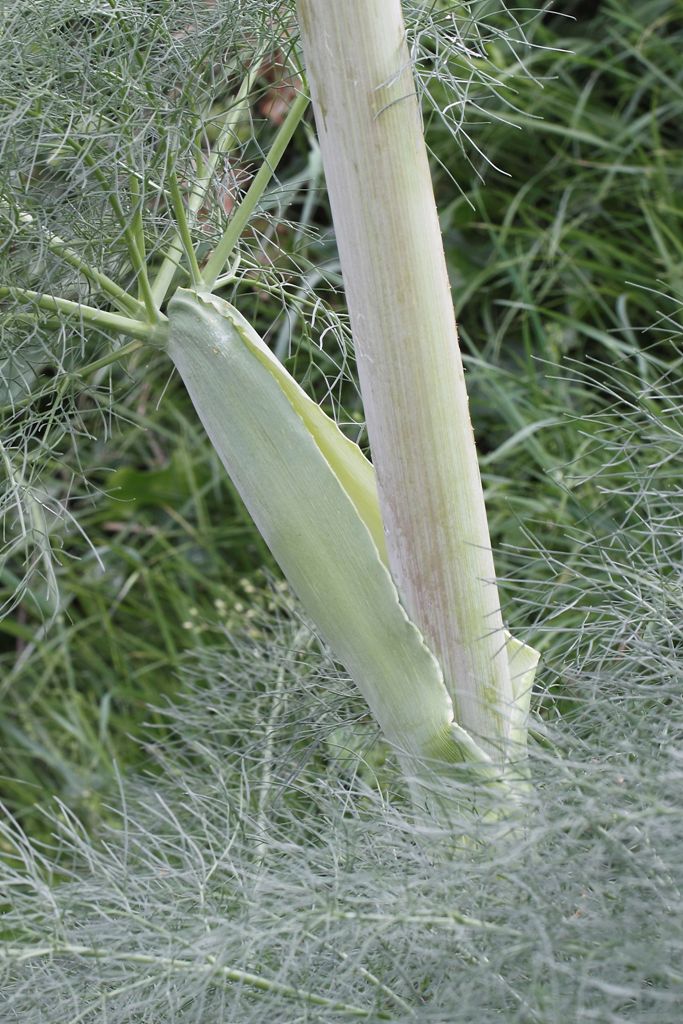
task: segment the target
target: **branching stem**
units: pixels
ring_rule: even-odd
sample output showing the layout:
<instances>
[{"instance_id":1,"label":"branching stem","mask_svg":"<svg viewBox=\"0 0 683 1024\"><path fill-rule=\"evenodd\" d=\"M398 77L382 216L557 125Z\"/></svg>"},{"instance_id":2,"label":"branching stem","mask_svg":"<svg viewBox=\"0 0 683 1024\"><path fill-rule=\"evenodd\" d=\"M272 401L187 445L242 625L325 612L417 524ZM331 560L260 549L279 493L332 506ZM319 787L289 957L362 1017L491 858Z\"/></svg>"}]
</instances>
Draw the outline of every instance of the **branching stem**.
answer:
<instances>
[{"instance_id":1,"label":"branching stem","mask_svg":"<svg viewBox=\"0 0 683 1024\"><path fill-rule=\"evenodd\" d=\"M137 280L142 301L149 321L153 323L159 320L159 310L153 296L147 270L146 262L134 229L126 216L118 196L108 191L108 182L104 173L89 153L85 152L81 154L85 163L90 167L106 193L109 204L122 231L131 264Z\"/></svg>"},{"instance_id":2,"label":"branching stem","mask_svg":"<svg viewBox=\"0 0 683 1024\"><path fill-rule=\"evenodd\" d=\"M103 291L122 312L139 317L145 313L144 305L122 288L110 277L88 263L63 239L44 226L37 224L32 215L24 211L19 211L18 219L20 224L35 227L44 238L48 249L58 255L68 264L76 269L85 277L100 287Z\"/></svg>"},{"instance_id":3,"label":"branching stem","mask_svg":"<svg viewBox=\"0 0 683 1024\"><path fill-rule=\"evenodd\" d=\"M146 264L147 258L144 228L144 223L142 214L143 202L143 192L140 181L136 175L131 174L129 178L129 182L132 204L132 234L136 241L137 246L142 262Z\"/></svg>"},{"instance_id":4,"label":"branching stem","mask_svg":"<svg viewBox=\"0 0 683 1024\"><path fill-rule=\"evenodd\" d=\"M240 120L248 111L248 97L258 73L258 59L244 78L236 97L234 105L226 115L218 139L209 156L201 168L201 172L191 188L188 204L188 227L192 224L197 213L205 201L208 192L220 158L227 155L237 143L236 127ZM176 232L166 251L165 255L152 287L153 296L158 307L162 304L175 273L180 263L184 248L179 220Z\"/></svg>"},{"instance_id":5,"label":"branching stem","mask_svg":"<svg viewBox=\"0 0 683 1024\"><path fill-rule=\"evenodd\" d=\"M0 952L0 958L7 961L22 962L59 956L74 956L111 962L115 961L163 968L167 972L183 973L189 971L210 974L218 981L229 982L246 985L267 992L276 993L310 1004L336 1010L357 1018L367 1018L371 1016L387 1019L383 1014L302 990L267 977L218 964L214 956L207 956L204 963L189 959L123 951L119 952L109 949L69 943L57 943L53 945L6 947Z\"/></svg>"},{"instance_id":6,"label":"branching stem","mask_svg":"<svg viewBox=\"0 0 683 1024\"><path fill-rule=\"evenodd\" d=\"M307 109L309 98L305 93L300 93L292 105L274 140L267 156L253 180L244 198L235 211L224 234L208 261L202 273L203 283L211 292L254 210L270 182L292 136Z\"/></svg>"},{"instance_id":7,"label":"branching stem","mask_svg":"<svg viewBox=\"0 0 683 1024\"><path fill-rule=\"evenodd\" d=\"M82 378L100 369L104 368L128 357L136 352L143 347L144 343L141 339L136 339L96 360L79 369L76 374L77 377Z\"/></svg>"},{"instance_id":8,"label":"branching stem","mask_svg":"<svg viewBox=\"0 0 683 1024\"><path fill-rule=\"evenodd\" d=\"M151 341L158 337L160 325L147 324L124 315L102 310L57 296L53 296L15 286L1 286L0 291L0 298L10 298L20 301L32 302L40 308L79 319L84 322L105 329L113 330L144 341Z\"/></svg>"},{"instance_id":9,"label":"branching stem","mask_svg":"<svg viewBox=\"0 0 683 1024\"><path fill-rule=\"evenodd\" d=\"M79 379L85 378L91 373L124 359L132 355L144 346L145 342L139 338L109 353L104 356L59 379L63 381L69 376ZM37 396L32 393L10 404L0 406L0 415L15 414L18 410L31 404Z\"/></svg>"},{"instance_id":10,"label":"branching stem","mask_svg":"<svg viewBox=\"0 0 683 1024\"><path fill-rule=\"evenodd\" d=\"M173 168L169 168L169 188L171 200L176 221L178 234L185 257L188 263L193 286L198 287L201 283L201 275L194 248L188 220L176 174Z\"/></svg>"}]
</instances>

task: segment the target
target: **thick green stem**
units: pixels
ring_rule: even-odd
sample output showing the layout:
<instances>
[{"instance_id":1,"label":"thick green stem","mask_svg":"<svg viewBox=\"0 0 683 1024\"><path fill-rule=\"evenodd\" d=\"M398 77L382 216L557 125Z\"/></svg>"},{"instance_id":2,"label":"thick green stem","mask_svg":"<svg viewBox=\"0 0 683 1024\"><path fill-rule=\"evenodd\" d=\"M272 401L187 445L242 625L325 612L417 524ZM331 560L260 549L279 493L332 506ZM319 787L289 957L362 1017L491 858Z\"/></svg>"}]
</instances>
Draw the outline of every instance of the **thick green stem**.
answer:
<instances>
[{"instance_id":1,"label":"thick green stem","mask_svg":"<svg viewBox=\"0 0 683 1024\"><path fill-rule=\"evenodd\" d=\"M373 460L376 468L390 567L406 609L440 660L458 721L497 761L505 754L510 740L513 697L487 522L448 277L399 0L342 0L297 0L307 70L348 301Z\"/></svg>"},{"instance_id":2,"label":"thick green stem","mask_svg":"<svg viewBox=\"0 0 683 1024\"><path fill-rule=\"evenodd\" d=\"M31 302L42 309L63 314L100 328L111 330L146 341L154 341L164 329L161 325L150 325L120 314L101 310L66 299L18 287L2 286L0 290L0 298L11 298L17 301Z\"/></svg>"}]
</instances>

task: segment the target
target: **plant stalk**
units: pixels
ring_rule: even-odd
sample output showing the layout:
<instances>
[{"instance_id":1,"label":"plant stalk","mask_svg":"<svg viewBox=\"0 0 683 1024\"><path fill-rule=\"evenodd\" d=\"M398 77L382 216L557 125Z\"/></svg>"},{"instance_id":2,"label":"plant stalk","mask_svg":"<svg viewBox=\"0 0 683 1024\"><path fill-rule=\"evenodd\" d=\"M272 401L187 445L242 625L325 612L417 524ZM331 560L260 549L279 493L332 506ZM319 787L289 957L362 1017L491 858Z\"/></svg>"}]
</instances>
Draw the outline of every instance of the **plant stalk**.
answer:
<instances>
[{"instance_id":1,"label":"plant stalk","mask_svg":"<svg viewBox=\"0 0 683 1024\"><path fill-rule=\"evenodd\" d=\"M308 106L309 100L308 96L302 93L296 97L284 121L278 131L266 158L261 165L246 194L235 211L225 232L208 261L202 273L204 284L208 290L212 290L250 218L267 187L292 137Z\"/></svg>"},{"instance_id":2,"label":"plant stalk","mask_svg":"<svg viewBox=\"0 0 683 1024\"><path fill-rule=\"evenodd\" d=\"M84 276L102 289L124 314L143 316L145 311L144 305L127 292L108 276L97 268L90 265L64 240L42 225L36 223L32 215L23 211L19 211L18 220L20 225L35 228L45 241L48 249L58 255L67 263L79 271Z\"/></svg>"},{"instance_id":3,"label":"plant stalk","mask_svg":"<svg viewBox=\"0 0 683 1024\"><path fill-rule=\"evenodd\" d=\"M163 324L148 324L131 318L122 314L106 311L57 296L53 296L28 289L12 286L0 286L0 298L11 298L17 301L26 301L34 304L39 308L75 318L102 329L113 330L144 341L153 341L164 333Z\"/></svg>"},{"instance_id":4,"label":"plant stalk","mask_svg":"<svg viewBox=\"0 0 683 1024\"><path fill-rule=\"evenodd\" d=\"M220 159L227 156L238 141L237 126L240 120L248 116L249 106L248 97L258 74L258 60L244 78L236 97L234 105L226 115L218 139L200 172L197 180L192 184L188 201L188 222L193 227L195 217L205 200L209 191ZM159 306L163 303L175 273L180 263L183 253L183 247L180 232L178 227L172 241L167 249L161 266L153 283L153 293L155 300ZM198 157L202 155L199 148Z\"/></svg>"},{"instance_id":5,"label":"plant stalk","mask_svg":"<svg viewBox=\"0 0 683 1024\"><path fill-rule=\"evenodd\" d=\"M400 0L343 0L296 0L304 54L343 273L373 460L376 469L390 567L404 606L441 663L458 722L497 761L503 760L510 740L513 695L483 495L449 283L402 15Z\"/></svg>"}]
</instances>

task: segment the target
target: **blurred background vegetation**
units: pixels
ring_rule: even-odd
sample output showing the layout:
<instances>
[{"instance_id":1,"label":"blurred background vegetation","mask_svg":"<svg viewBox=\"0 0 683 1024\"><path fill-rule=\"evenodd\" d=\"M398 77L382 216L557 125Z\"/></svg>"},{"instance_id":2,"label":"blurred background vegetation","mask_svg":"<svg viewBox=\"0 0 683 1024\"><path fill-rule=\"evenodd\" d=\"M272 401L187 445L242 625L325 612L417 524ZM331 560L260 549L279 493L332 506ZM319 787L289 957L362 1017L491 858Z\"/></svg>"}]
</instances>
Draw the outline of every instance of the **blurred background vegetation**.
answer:
<instances>
[{"instance_id":1,"label":"blurred background vegetation","mask_svg":"<svg viewBox=\"0 0 683 1024\"><path fill-rule=\"evenodd\" d=\"M606 620L616 639L609 657L638 657L628 646L639 633L639 610L657 608L664 644L680 639L681 590L673 557L675 504L681 493L673 457L680 448L680 325L683 289L683 4L669 0L576 0L554 13L527 5L515 13L533 46L524 51L526 78L510 48L493 41L481 69L496 82L496 98L486 97L487 117L476 118L477 84L470 91L474 106L460 150L438 111L449 100L432 80L425 104L425 126L469 381L469 391L507 617L519 634L544 650L539 706L547 716L571 710L576 695L566 656L571 648L574 671ZM44 447L42 485L69 514L50 525L49 539L59 612L54 618L35 586L11 602L26 566L15 550L0 567L0 600L7 612L0 623L0 797L30 832L43 828L34 806L57 794L88 821L98 819L118 773L147 763L142 724L164 721L151 709L178 692L188 651L221 649L226 629L237 628L272 600L263 570L278 574L205 437L182 387L160 354L106 369L111 396L105 417L97 404L75 403L69 431ZM273 261L282 251L307 268L308 290L322 287L333 313L343 318L343 302L325 282L338 283L338 270L318 153L311 137L300 131L279 172L286 217L261 247ZM240 306L304 384L364 441L351 353L341 359L337 338L321 353L301 318L286 314L281 297L264 290L245 290ZM252 113L265 140L280 116L265 73ZM89 484L71 496L75 479ZM647 567L659 569L650 587Z\"/></svg>"}]
</instances>

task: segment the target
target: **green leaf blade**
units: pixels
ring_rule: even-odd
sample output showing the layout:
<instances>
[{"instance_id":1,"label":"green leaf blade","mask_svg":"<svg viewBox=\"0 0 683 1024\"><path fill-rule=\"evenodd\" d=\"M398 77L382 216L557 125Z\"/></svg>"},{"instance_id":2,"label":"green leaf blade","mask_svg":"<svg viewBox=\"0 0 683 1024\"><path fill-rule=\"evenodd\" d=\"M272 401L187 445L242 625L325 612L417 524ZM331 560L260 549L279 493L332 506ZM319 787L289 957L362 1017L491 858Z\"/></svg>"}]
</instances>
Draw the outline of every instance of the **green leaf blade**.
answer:
<instances>
[{"instance_id":1,"label":"green leaf blade","mask_svg":"<svg viewBox=\"0 0 683 1024\"><path fill-rule=\"evenodd\" d=\"M406 753L423 757L447 744L454 712L439 665L401 606L395 587L364 522L312 434L280 384L281 374L270 373L256 352L263 344L236 310L220 299L179 291L169 306L170 335L169 352L185 383L206 430L256 524L306 610L359 687L389 741Z\"/></svg>"}]
</instances>

